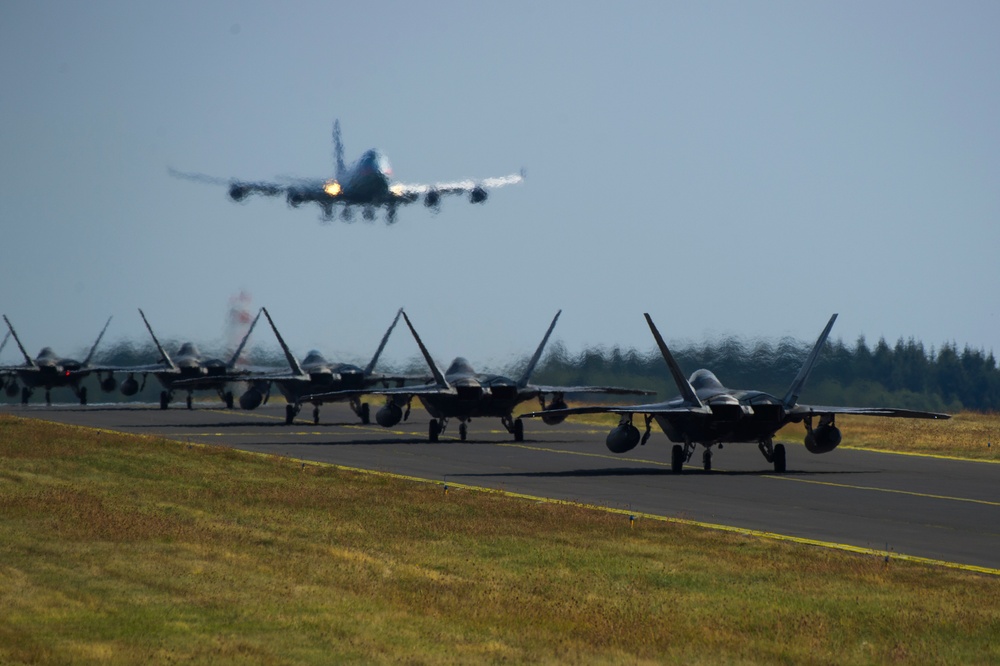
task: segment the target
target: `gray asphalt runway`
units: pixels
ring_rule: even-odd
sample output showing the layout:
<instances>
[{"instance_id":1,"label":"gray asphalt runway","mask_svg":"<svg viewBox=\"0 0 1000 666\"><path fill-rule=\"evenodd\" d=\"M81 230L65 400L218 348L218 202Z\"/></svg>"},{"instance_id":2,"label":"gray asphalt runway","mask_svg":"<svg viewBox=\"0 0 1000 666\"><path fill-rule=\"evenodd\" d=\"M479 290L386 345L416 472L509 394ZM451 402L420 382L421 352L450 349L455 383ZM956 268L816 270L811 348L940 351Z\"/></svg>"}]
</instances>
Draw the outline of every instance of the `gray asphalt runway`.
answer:
<instances>
[{"instance_id":1,"label":"gray asphalt runway","mask_svg":"<svg viewBox=\"0 0 1000 666\"><path fill-rule=\"evenodd\" d=\"M428 414L415 408L409 421L392 429L362 425L345 405L324 405L320 426L299 418L292 426L284 426L282 401L251 412L217 409L206 403L191 411L137 405L0 407L0 412L79 425L245 449L453 483L500 489L534 496L587 503L851 547L866 548L967 567L981 567L1000 574L1000 464L838 449L826 455L809 455L799 440L788 445L788 473L777 476L754 445L729 445L716 453L711 473L701 470L699 451L681 476L670 473L668 441L656 428L648 444L621 456L610 453L603 444L608 428L567 422L551 428L538 420L526 420L524 443L514 443L495 418L472 421L467 442L460 442L454 421L437 445L426 442Z\"/></svg>"}]
</instances>

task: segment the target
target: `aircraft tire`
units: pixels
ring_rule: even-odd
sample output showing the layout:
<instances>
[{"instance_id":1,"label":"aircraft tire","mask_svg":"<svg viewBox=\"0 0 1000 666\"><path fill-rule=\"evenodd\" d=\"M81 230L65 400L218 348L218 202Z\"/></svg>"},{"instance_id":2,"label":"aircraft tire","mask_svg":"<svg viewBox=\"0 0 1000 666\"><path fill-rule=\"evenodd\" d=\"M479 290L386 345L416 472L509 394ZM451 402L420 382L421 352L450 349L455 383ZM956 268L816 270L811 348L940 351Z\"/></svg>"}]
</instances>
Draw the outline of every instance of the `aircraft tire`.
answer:
<instances>
[{"instance_id":1,"label":"aircraft tire","mask_svg":"<svg viewBox=\"0 0 1000 666\"><path fill-rule=\"evenodd\" d=\"M705 471L711 471L712 467L712 453L710 449L706 449L703 455L703 465Z\"/></svg>"},{"instance_id":2,"label":"aircraft tire","mask_svg":"<svg viewBox=\"0 0 1000 666\"><path fill-rule=\"evenodd\" d=\"M685 460L685 459L683 446L676 444L672 447L671 454L671 469L674 474L681 474Z\"/></svg>"},{"instance_id":3,"label":"aircraft tire","mask_svg":"<svg viewBox=\"0 0 1000 666\"><path fill-rule=\"evenodd\" d=\"M441 429L439 423L437 419L431 419L429 423L428 440L430 442L438 442Z\"/></svg>"},{"instance_id":4,"label":"aircraft tire","mask_svg":"<svg viewBox=\"0 0 1000 666\"><path fill-rule=\"evenodd\" d=\"M232 391L228 391L224 394L223 398L227 409L233 409L234 403L234 397Z\"/></svg>"},{"instance_id":5,"label":"aircraft tire","mask_svg":"<svg viewBox=\"0 0 1000 666\"><path fill-rule=\"evenodd\" d=\"M785 446L779 443L774 446L773 463L775 472L780 473L784 473L786 470L786 453Z\"/></svg>"},{"instance_id":6,"label":"aircraft tire","mask_svg":"<svg viewBox=\"0 0 1000 666\"><path fill-rule=\"evenodd\" d=\"M193 398L191 394L189 394L186 399L186 405L188 410L194 409L193 408Z\"/></svg>"},{"instance_id":7,"label":"aircraft tire","mask_svg":"<svg viewBox=\"0 0 1000 666\"><path fill-rule=\"evenodd\" d=\"M162 391L160 395L160 409L164 410L168 409L170 399L169 395L166 391Z\"/></svg>"},{"instance_id":8,"label":"aircraft tire","mask_svg":"<svg viewBox=\"0 0 1000 666\"><path fill-rule=\"evenodd\" d=\"M319 407L315 405L313 412L313 419L314 425L318 425L319 424L320 414Z\"/></svg>"},{"instance_id":9,"label":"aircraft tire","mask_svg":"<svg viewBox=\"0 0 1000 666\"><path fill-rule=\"evenodd\" d=\"M467 424L463 421L459 426L460 440L464 442L467 438Z\"/></svg>"},{"instance_id":10,"label":"aircraft tire","mask_svg":"<svg viewBox=\"0 0 1000 666\"><path fill-rule=\"evenodd\" d=\"M47 406L51 406L51 392L49 389L45 389L45 402Z\"/></svg>"},{"instance_id":11,"label":"aircraft tire","mask_svg":"<svg viewBox=\"0 0 1000 666\"><path fill-rule=\"evenodd\" d=\"M21 405L28 405L32 392L27 386L23 386L21 393Z\"/></svg>"},{"instance_id":12,"label":"aircraft tire","mask_svg":"<svg viewBox=\"0 0 1000 666\"><path fill-rule=\"evenodd\" d=\"M294 421L296 414L296 410L294 406L290 403L286 404L285 417L285 425L291 425Z\"/></svg>"},{"instance_id":13,"label":"aircraft tire","mask_svg":"<svg viewBox=\"0 0 1000 666\"><path fill-rule=\"evenodd\" d=\"M522 442L524 439L523 420L519 418L514 421L513 428L514 442Z\"/></svg>"},{"instance_id":14,"label":"aircraft tire","mask_svg":"<svg viewBox=\"0 0 1000 666\"><path fill-rule=\"evenodd\" d=\"M81 406L87 406L87 387L81 387L79 393L79 398Z\"/></svg>"},{"instance_id":15,"label":"aircraft tire","mask_svg":"<svg viewBox=\"0 0 1000 666\"><path fill-rule=\"evenodd\" d=\"M362 403L360 410L360 416L362 424L366 425L370 424L370 407L368 403Z\"/></svg>"}]
</instances>

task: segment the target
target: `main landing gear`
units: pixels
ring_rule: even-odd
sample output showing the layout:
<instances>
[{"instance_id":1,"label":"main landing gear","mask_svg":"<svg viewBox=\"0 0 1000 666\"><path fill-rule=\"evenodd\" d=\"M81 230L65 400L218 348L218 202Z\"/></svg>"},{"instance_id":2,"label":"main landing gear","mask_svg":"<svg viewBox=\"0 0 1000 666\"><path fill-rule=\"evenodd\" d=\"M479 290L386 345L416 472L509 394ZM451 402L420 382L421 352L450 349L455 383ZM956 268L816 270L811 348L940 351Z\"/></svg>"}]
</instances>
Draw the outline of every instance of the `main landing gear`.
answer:
<instances>
[{"instance_id":1,"label":"main landing gear","mask_svg":"<svg viewBox=\"0 0 1000 666\"><path fill-rule=\"evenodd\" d=\"M524 440L523 422L521 418L514 419L510 416L501 417L501 422L507 431L513 435L515 442L520 442Z\"/></svg>"},{"instance_id":2,"label":"main landing gear","mask_svg":"<svg viewBox=\"0 0 1000 666\"><path fill-rule=\"evenodd\" d=\"M350 406L355 413L361 420L362 424L366 425L370 424L370 408L368 403L363 403L357 398L350 399Z\"/></svg>"},{"instance_id":3,"label":"main landing gear","mask_svg":"<svg viewBox=\"0 0 1000 666\"><path fill-rule=\"evenodd\" d=\"M781 444L774 445L772 438L767 438L759 441L758 446L767 461L773 464L775 473L783 473L786 471L786 455L785 446Z\"/></svg>"}]
</instances>

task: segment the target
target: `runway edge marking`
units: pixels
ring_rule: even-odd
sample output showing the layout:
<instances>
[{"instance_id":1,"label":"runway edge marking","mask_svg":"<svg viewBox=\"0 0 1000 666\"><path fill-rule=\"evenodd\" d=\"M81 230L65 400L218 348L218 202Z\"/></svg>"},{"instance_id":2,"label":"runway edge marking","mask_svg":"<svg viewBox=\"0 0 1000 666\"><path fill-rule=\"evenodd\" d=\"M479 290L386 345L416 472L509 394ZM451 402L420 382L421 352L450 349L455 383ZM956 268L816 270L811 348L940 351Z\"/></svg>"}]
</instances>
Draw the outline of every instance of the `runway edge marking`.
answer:
<instances>
[{"instance_id":1,"label":"runway edge marking","mask_svg":"<svg viewBox=\"0 0 1000 666\"><path fill-rule=\"evenodd\" d=\"M343 465L228 447L233 451L259 457L281 458L289 461L364 474L422 483L493 494L532 501L580 508L714 530L853 553L947 568L988 575L1000 576L1000 569L914 556L901 553L805 538L752 529L647 513L605 506L538 496L481 486L442 481L390 472ZM126 435L172 442L184 446L212 447L216 445L176 440L164 436L129 433L110 429L70 424L60 424L73 428L117 435Z\"/></svg>"}]
</instances>

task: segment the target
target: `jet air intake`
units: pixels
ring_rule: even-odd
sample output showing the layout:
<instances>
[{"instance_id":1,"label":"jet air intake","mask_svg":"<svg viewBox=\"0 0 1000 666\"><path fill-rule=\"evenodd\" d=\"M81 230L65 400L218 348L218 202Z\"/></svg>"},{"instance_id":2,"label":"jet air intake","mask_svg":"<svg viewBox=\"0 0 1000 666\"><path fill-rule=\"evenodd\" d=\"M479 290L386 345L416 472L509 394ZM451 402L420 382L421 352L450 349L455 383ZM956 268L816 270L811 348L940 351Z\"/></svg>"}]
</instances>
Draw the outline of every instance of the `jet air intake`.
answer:
<instances>
[{"instance_id":1,"label":"jet air intake","mask_svg":"<svg viewBox=\"0 0 1000 666\"><path fill-rule=\"evenodd\" d=\"M246 410L254 410L262 404L263 400L263 393L256 386L252 386L240 396L239 401L241 409Z\"/></svg>"},{"instance_id":2,"label":"jet air intake","mask_svg":"<svg viewBox=\"0 0 1000 666\"><path fill-rule=\"evenodd\" d=\"M618 426L610 431L606 439L606 446L611 452L619 454L624 453L636 447L640 440L640 433L638 429L630 423L626 423Z\"/></svg>"},{"instance_id":3,"label":"jet air intake","mask_svg":"<svg viewBox=\"0 0 1000 666\"><path fill-rule=\"evenodd\" d=\"M393 402L389 402L378 410L375 417L377 423L384 428L392 427L399 423L402 418L402 411L401 407Z\"/></svg>"},{"instance_id":4,"label":"jet air intake","mask_svg":"<svg viewBox=\"0 0 1000 666\"><path fill-rule=\"evenodd\" d=\"M565 420L566 416L565 414L549 414L543 413L542 417L541 417L544 423L551 426L560 424ZM543 412L550 412L553 410L559 410L566 409L567 405L563 399L557 399L552 401L549 405L543 408Z\"/></svg>"},{"instance_id":5,"label":"jet air intake","mask_svg":"<svg viewBox=\"0 0 1000 666\"><path fill-rule=\"evenodd\" d=\"M836 448L841 442L841 432L835 425L821 425L807 432L804 442L806 449L813 454L820 454L829 452Z\"/></svg>"}]
</instances>

